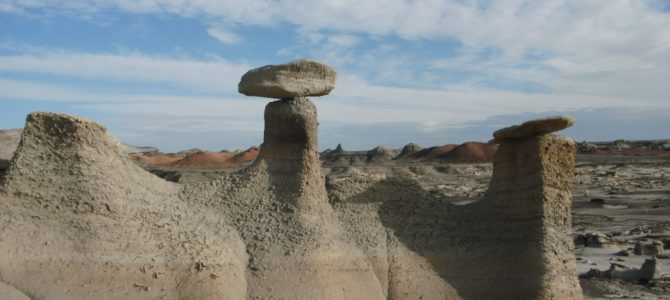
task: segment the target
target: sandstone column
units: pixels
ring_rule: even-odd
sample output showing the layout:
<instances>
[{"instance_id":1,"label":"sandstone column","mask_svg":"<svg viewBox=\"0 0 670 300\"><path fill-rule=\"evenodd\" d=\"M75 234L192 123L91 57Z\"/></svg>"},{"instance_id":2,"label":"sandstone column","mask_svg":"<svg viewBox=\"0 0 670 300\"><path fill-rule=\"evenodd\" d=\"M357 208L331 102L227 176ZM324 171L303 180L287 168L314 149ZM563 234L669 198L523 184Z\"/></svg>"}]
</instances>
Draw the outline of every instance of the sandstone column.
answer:
<instances>
[{"instance_id":1,"label":"sandstone column","mask_svg":"<svg viewBox=\"0 0 670 300\"><path fill-rule=\"evenodd\" d=\"M266 105L264 141L259 154L248 174L261 174L251 179L252 185L268 187L263 191L254 191L252 195L240 195L235 201L242 203L253 203L256 208L253 214L273 214L272 220L283 220L277 224L267 223L262 226L273 234L258 240L255 230L257 224L238 224L242 233L253 231L247 250L252 258L249 275L249 285L248 298L307 299L378 299L383 297L381 286L360 250L352 247L344 237L341 227L328 202L317 146L317 108L307 97L326 95L335 87L336 72L327 65L311 61L299 60L287 64L266 66L251 70L242 76L239 86L239 92L245 95L279 99ZM282 208L273 212L264 212L262 206Z\"/></svg>"},{"instance_id":2,"label":"sandstone column","mask_svg":"<svg viewBox=\"0 0 670 300\"><path fill-rule=\"evenodd\" d=\"M569 117L552 117L531 121L494 132L495 141L501 144L494 158L494 169L488 192L482 202L483 216L489 220L490 235L496 238L488 239L488 253L507 262L491 268L491 275L505 273L505 280L491 280L496 286L491 288L490 294L505 298L530 299L579 299L583 296L578 282L573 241L571 235L571 216L572 184L576 151L574 141L568 138L554 136L549 133L572 126L574 119Z\"/></svg>"}]
</instances>

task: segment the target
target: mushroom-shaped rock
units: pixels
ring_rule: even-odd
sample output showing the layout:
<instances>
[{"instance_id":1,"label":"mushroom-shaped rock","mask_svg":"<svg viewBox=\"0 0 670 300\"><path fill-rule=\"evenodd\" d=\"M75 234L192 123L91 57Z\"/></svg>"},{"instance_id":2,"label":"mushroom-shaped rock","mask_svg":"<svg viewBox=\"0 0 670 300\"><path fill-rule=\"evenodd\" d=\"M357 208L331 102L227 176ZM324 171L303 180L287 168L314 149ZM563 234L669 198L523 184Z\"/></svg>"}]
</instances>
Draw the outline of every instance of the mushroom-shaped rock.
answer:
<instances>
[{"instance_id":1,"label":"mushroom-shaped rock","mask_svg":"<svg viewBox=\"0 0 670 300\"><path fill-rule=\"evenodd\" d=\"M565 116L554 116L550 117L542 118L525 122L520 125L515 125L501 129L493 133L495 140L501 140L525 138L526 137L550 133L570 127L575 123L575 119L573 117Z\"/></svg>"},{"instance_id":2,"label":"mushroom-shaped rock","mask_svg":"<svg viewBox=\"0 0 670 300\"><path fill-rule=\"evenodd\" d=\"M336 77L336 72L329 66L322 63L306 60L297 60L286 64L274 65L269 65L250 70L242 76L240 83L238 85L238 91L243 94L249 96L255 96L279 99L286 99L311 96L321 96L329 94L331 90L335 87Z\"/></svg>"}]
</instances>

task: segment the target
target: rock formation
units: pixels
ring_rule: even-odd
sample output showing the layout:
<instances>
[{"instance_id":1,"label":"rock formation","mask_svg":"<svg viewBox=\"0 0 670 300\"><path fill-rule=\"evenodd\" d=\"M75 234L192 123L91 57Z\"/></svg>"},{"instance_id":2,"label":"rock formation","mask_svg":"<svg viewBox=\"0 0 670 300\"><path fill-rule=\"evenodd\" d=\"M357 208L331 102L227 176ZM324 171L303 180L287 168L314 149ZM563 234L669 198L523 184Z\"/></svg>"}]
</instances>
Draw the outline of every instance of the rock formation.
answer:
<instances>
[{"instance_id":1,"label":"rock formation","mask_svg":"<svg viewBox=\"0 0 670 300\"><path fill-rule=\"evenodd\" d=\"M284 98L266 105L264 142L258 157L250 167L227 177L220 178L211 183L186 186L185 198L192 202L201 203L218 208L220 213L239 231L250 257L247 275L247 299L380 299L384 297L384 291L362 252L347 242L337 219L328 201L317 149L317 107L300 92L295 97L287 98L286 93L267 90L261 95L268 97ZM308 90L311 96L327 93L330 83L317 83L311 74L284 73L291 66L271 66L249 71L257 76L243 76L240 83L241 91L255 90L268 86L301 91ZM312 62L300 61L300 65L309 66ZM327 86L322 90L314 90L314 86Z\"/></svg>"},{"instance_id":2,"label":"rock formation","mask_svg":"<svg viewBox=\"0 0 670 300\"><path fill-rule=\"evenodd\" d=\"M25 128L5 181L0 190L0 271L0 286L5 285L22 292L32 299L151 299L166 298L199 299L243 298L246 293L245 271L248 258L239 236L208 209L183 202L177 197L181 188L144 171L128 160L119 142L107 134L102 126L81 118L49 113L33 113L28 116Z\"/></svg>"},{"instance_id":3,"label":"rock formation","mask_svg":"<svg viewBox=\"0 0 670 300\"><path fill-rule=\"evenodd\" d=\"M577 299L582 297L578 281L571 231L570 207L575 148L573 140L548 134L532 134L535 130L530 130L531 135L504 139L494 157L494 171L488 191L483 200L464 206L452 206L434 198L410 180L367 175L353 176L332 185L329 196L351 239L371 257L388 257L386 261L377 262L375 266L388 274L388 298L421 298L512 299ZM422 282L411 282L411 278L423 278ZM369 215L379 215L378 219L370 219Z\"/></svg>"},{"instance_id":4,"label":"rock formation","mask_svg":"<svg viewBox=\"0 0 670 300\"><path fill-rule=\"evenodd\" d=\"M238 87L244 94L280 99L266 105L264 142L255 161L249 167L200 184L170 184L140 169L127 159L118 141L107 134L102 126L76 117L39 112L30 115L0 194L0 275L0 292L37 299L153 299L157 298L214 299L580 299L570 227L570 207L575 145L570 139L550 135L554 120L528 122L510 134L496 136L499 148L494 157L494 172L487 195L481 201L461 206L448 204L426 192L417 182L404 178L356 174L326 186L317 149L317 108L306 96L326 95L334 86L335 72L324 64L301 60L286 65L268 66L245 73Z\"/></svg>"},{"instance_id":5,"label":"rock formation","mask_svg":"<svg viewBox=\"0 0 670 300\"><path fill-rule=\"evenodd\" d=\"M244 74L238 86L239 92L248 96L255 96L280 99L286 99L313 96L321 96L326 95L334 88L336 79L336 72L327 65L313 61L301 60L297 60L287 64L277 65L270 65L251 70Z\"/></svg>"},{"instance_id":6,"label":"rock formation","mask_svg":"<svg viewBox=\"0 0 670 300\"><path fill-rule=\"evenodd\" d=\"M409 143L403 147L400 153L397 158L403 158L414 154L415 153L419 152L422 148L417 144L413 143Z\"/></svg>"},{"instance_id":7,"label":"rock formation","mask_svg":"<svg viewBox=\"0 0 670 300\"><path fill-rule=\"evenodd\" d=\"M598 277L621 280L632 282L641 282L646 283L651 281L660 279L662 276L662 272L658 258L654 258L646 259L645 260L640 268L633 268L617 263L611 263L610 268L603 271L596 269L592 269L582 276L586 277Z\"/></svg>"}]
</instances>

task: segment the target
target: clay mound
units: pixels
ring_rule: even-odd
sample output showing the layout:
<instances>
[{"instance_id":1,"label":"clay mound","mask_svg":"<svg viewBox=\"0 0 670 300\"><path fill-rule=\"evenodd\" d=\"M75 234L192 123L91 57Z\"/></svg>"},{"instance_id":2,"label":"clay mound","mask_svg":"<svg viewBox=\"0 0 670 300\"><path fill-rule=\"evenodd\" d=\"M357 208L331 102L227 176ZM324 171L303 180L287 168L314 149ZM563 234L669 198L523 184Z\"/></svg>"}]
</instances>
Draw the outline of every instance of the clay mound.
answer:
<instances>
[{"instance_id":1,"label":"clay mound","mask_svg":"<svg viewBox=\"0 0 670 300\"><path fill-rule=\"evenodd\" d=\"M204 151L191 154L177 161L167 164L172 167L189 168L220 168L229 167L230 165L227 161L235 154L230 152L221 153L219 152Z\"/></svg>"},{"instance_id":2,"label":"clay mound","mask_svg":"<svg viewBox=\"0 0 670 300\"><path fill-rule=\"evenodd\" d=\"M171 167L186 168L223 168L236 167L248 162L255 160L259 152L257 147L254 146L242 152L219 152L203 151L192 154L180 159L167 164L166 165Z\"/></svg>"},{"instance_id":3,"label":"clay mound","mask_svg":"<svg viewBox=\"0 0 670 300\"><path fill-rule=\"evenodd\" d=\"M402 158L413 155L414 154L422 150L421 146L417 145L419 144L411 143L409 143L403 147L400 153L397 158Z\"/></svg>"},{"instance_id":4,"label":"clay mound","mask_svg":"<svg viewBox=\"0 0 670 300\"><path fill-rule=\"evenodd\" d=\"M159 166L169 164L177 161L182 159L184 157L178 155L170 154L164 155L154 155L150 156L142 155L136 155L129 157L134 161L142 165L151 166Z\"/></svg>"},{"instance_id":5,"label":"clay mound","mask_svg":"<svg viewBox=\"0 0 670 300\"><path fill-rule=\"evenodd\" d=\"M412 160L419 160L417 161L429 160L453 150L458 145L452 144L448 144L441 146L435 146L423 149L407 157L407 159Z\"/></svg>"},{"instance_id":6,"label":"clay mound","mask_svg":"<svg viewBox=\"0 0 670 300\"><path fill-rule=\"evenodd\" d=\"M454 163L470 163L491 162L498 147L498 145L478 142L467 142L460 145L445 153L436 156L439 160Z\"/></svg>"},{"instance_id":7,"label":"clay mound","mask_svg":"<svg viewBox=\"0 0 670 300\"><path fill-rule=\"evenodd\" d=\"M255 160L257 157L259 153L259 148L255 146L253 146L248 149L244 151L239 153L235 153L228 161L229 164L233 166L238 166Z\"/></svg>"},{"instance_id":8,"label":"clay mound","mask_svg":"<svg viewBox=\"0 0 670 300\"><path fill-rule=\"evenodd\" d=\"M380 145L368 151L367 154L368 158L367 159L368 162L375 162L392 159L395 155L393 151L386 148Z\"/></svg>"}]
</instances>

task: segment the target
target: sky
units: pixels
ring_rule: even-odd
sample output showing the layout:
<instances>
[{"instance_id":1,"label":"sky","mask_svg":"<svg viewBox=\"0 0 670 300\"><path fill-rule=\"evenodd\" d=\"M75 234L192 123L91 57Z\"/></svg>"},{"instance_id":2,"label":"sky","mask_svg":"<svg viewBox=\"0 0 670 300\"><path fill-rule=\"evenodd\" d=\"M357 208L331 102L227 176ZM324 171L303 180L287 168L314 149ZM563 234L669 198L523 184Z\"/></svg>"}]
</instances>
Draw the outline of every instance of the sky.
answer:
<instances>
[{"instance_id":1,"label":"sky","mask_svg":"<svg viewBox=\"0 0 670 300\"><path fill-rule=\"evenodd\" d=\"M207 0L69 0L0 0L0 128L22 128L27 114L34 111L50 111L82 116L105 125L110 133L126 143L138 146L154 146L164 151L177 151L196 147L209 150L242 149L262 143L263 109L271 99L245 96L236 92L239 79L248 69L305 58L330 64L338 73L336 88L330 95L312 98L319 110L320 149L333 148L339 143L351 150L369 149L375 146L399 147L410 142L426 146L489 140L494 130L535 118L562 114L577 117L575 126L559 133L579 141L670 139L670 0L265 0L261 1Z\"/></svg>"}]
</instances>

